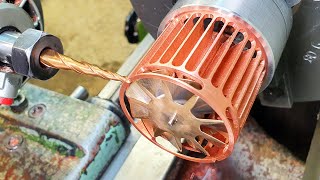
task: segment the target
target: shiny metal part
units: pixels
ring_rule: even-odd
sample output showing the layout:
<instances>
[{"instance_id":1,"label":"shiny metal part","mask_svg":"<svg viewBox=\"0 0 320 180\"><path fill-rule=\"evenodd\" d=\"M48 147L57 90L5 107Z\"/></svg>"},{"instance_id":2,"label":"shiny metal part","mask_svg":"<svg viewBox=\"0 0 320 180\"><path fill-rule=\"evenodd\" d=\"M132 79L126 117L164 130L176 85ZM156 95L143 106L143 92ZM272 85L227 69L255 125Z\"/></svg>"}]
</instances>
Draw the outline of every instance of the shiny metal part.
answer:
<instances>
[{"instance_id":1,"label":"shiny metal part","mask_svg":"<svg viewBox=\"0 0 320 180\"><path fill-rule=\"evenodd\" d=\"M72 93L70 96L70 97L81 100L87 100L89 96L89 94L87 90L87 89L82 86L78 86Z\"/></svg>"},{"instance_id":2,"label":"shiny metal part","mask_svg":"<svg viewBox=\"0 0 320 180\"><path fill-rule=\"evenodd\" d=\"M44 30L44 22L43 17L41 4L40 0L15 0L14 4L19 7L22 8L26 9L26 10L31 18L33 22L34 27L39 30Z\"/></svg>"},{"instance_id":3,"label":"shiny metal part","mask_svg":"<svg viewBox=\"0 0 320 180\"><path fill-rule=\"evenodd\" d=\"M28 106L28 101L26 97L22 94L20 94L22 93L18 94L16 98L15 98L13 103L10 107L11 111L13 111L15 113L22 113Z\"/></svg>"},{"instance_id":4,"label":"shiny metal part","mask_svg":"<svg viewBox=\"0 0 320 180\"><path fill-rule=\"evenodd\" d=\"M72 70L80 74L92 75L93 76L99 77L104 79L121 81L122 82L128 83L130 81L124 76L122 76L116 73L115 73L105 70L102 69L97 66L84 62L80 62L61 54L60 53L50 49L47 49L42 52L41 51L40 62L47 67L59 69Z\"/></svg>"},{"instance_id":5,"label":"shiny metal part","mask_svg":"<svg viewBox=\"0 0 320 180\"><path fill-rule=\"evenodd\" d=\"M13 102L13 98L17 97L17 91L21 88L23 79L25 80L27 79L22 77L27 75L23 74L14 74L16 73L14 69L26 68L30 68L29 64L23 63L25 59L16 56L14 49L16 48L15 45L18 40L20 36L19 32L23 32L30 28L34 28L43 29L43 23L41 11L41 6L40 1L36 0L36 1L31 0L27 1L25 0L21 1L15 1L9 1L11 2L3 1L0 2L0 58L1 66L0 70L1 77L0 82L2 85L0 91L0 104L11 105ZM25 48L26 42L24 42L24 45L19 47L20 54L18 56L22 55L21 50ZM30 52L26 52L28 56L32 56ZM30 39L25 41L31 41Z\"/></svg>"},{"instance_id":6,"label":"shiny metal part","mask_svg":"<svg viewBox=\"0 0 320 180\"><path fill-rule=\"evenodd\" d=\"M34 28L33 23L29 15L23 10L21 8L9 3L0 3L0 30L6 30L7 27L13 27L19 31L22 32L28 29L29 28Z\"/></svg>"},{"instance_id":7,"label":"shiny metal part","mask_svg":"<svg viewBox=\"0 0 320 180\"><path fill-rule=\"evenodd\" d=\"M0 97L5 98L9 98L13 99L16 98L19 89L21 88L23 80L23 77L19 75L13 73L1 72L0 73Z\"/></svg>"},{"instance_id":8,"label":"shiny metal part","mask_svg":"<svg viewBox=\"0 0 320 180\"><path fill-rule=\"evenodd\" d=\"M56 38L50 35L46 34L41 31L36 30L32 29L28 29L21 34L12 30L4 32L0 34L0 60L2 63L0 75L0 81L1 85L0 94L0 98L5 98L6 102L0 103L5 104L10 106L13 101L12 99L16 97L18 91L23 84L24 76L36 78L41 79L47 79L53 76L58 71L55 69L42 66L39 61L40 54L42 50L48 48L48 47L53 48L57 51L62 52L62 46L60 41ZM10 98L10 102L6 101Z\"/></svg>"},{"instance_id":9,"label":"shiny metal part","mask_svg":"<svg viewBox=\"0 0 320 180\"><path fill-rule=\"evenodd\" d=\"M18 36L20 37L15 41L13 47L11 64L13 68L14 72L15 72L24 76L30 77L42 80L46 80L54 76L59 70L52 68L43 66L40 61L40 54L46 49L51 49L59 53L63 53L63 47L61 41L56 37L38 30L32 29L28 29Z\"/></svg>"},{"instance_id":10,"label":"shiny metal part","mask_svg":"<svg viewBox=\"0 0 320 180\"><path fill-rule=\"evenodd\" d=\"M11 31L7 31L0 34L0 60L2 63L9 64L11 60L13 45L19 36L20 35L16 33Z\"/></svg>"},{"instance_id":11,"label":"shiny metal part","mask_svg":"<svg viewBox=\"0 0 320 180\"><path fill-rule=\"evenodd\" d=\"M33 22L33 25L35 29L42 30L44 29L44 25L43 18L42 9L40 0L1 0L0 3L5 4L3 3L9 4L9 3L14 5L18 8L19 8L23 11L27 12L29 15L29 20L30 18Z\"/></svg>"},{"instance_id":12,"label":"shiny metal part","mask_svg":"<svg viewBox=\"0 0 320 180\"><path fill-rule=\"evenodd\" d=\"M11 59L13 45L17 39L19 35L20 34L15 32L17 31L21 31L20 32L27 30L29 28L33 28L33 25L31 20L27 13L19 7L15 5L8 3L0 3L0 61L4 63L8 64Z\"/></svg>"},{"instance_id":13,"label":"shiny metal part","mask_svg":"<svg viewBox=\"0 0 320 180\"><path fill-rule=\"evenodd\" d=\"M51 68L47 67L43 67L40 61L40 55L43 50L49 48L61 53L63 53L63 49L62 44L59 39L53 36L37 30L33 29L28 29L21 33L12 31L7 31L1 34L0 35L0 54L3 62L7 64L11 67L13 72L24 76L45 80L50 78L56 74L58 70Z\"/></svg>"}]
</instances>

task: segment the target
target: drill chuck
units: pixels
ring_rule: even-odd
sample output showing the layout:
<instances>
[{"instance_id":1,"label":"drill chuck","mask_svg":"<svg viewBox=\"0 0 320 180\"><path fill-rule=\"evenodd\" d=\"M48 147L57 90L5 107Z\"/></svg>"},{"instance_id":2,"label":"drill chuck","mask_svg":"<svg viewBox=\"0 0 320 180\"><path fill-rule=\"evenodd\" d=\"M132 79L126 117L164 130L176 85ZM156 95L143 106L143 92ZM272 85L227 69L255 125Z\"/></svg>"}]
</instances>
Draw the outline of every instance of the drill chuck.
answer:
<instances>
[{"instance_id":1,"label":"drill chuck","mask_svg":"<svg viewBox=\"0 0 320 180\"><path fill-rule=\"evenodd\" d=\"M46 49L51 49L59 53L63 53L63 47L61 41L56 37L38 30L32 29L28 29L21 33L15 30L9 30L5 31L0 34L0 53L1 71L0 73L1 77L2 89L0 90L0 104L4 104L8 105L12 104L13 100L11 100L17 96L18 89L20 89L23 83L26 78L34 78L42 80L46 80L54 76L58 71L58 69L53 68L45 66L40 62L40 54ZM6 100L10 98L10 101ZM1 99L6 99L2 101Z\"/></svg>"}]
</instances>

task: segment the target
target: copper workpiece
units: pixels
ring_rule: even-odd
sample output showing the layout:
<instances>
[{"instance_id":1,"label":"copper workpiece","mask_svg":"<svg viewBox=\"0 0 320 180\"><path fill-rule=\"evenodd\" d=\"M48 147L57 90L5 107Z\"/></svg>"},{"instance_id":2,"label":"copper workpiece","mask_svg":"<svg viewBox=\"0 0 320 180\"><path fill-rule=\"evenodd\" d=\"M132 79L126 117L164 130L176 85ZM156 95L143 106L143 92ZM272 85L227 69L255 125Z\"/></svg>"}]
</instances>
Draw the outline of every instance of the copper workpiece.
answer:
<instances>
[{"instance_id":1,"label":"copper workpiece","mask_svg":"<svg viewBox=\"0 0 320 180\"><path fill-rule=\"evenodd\" d=\"M128 77L132 83L123 83L120 93L120 102L123 110L130 121L142 134L152 142L163 149L181 158L193 161L208 163L223 160L231 154L240 132L246 120L266 74L268 61L261 36L247 23L231 14L224 12L200 8L197 10L187 9L174 17L167 23L165 28L140 63ZM185 149L195 153L185 154Z\"/></svg>"}]
</instances>

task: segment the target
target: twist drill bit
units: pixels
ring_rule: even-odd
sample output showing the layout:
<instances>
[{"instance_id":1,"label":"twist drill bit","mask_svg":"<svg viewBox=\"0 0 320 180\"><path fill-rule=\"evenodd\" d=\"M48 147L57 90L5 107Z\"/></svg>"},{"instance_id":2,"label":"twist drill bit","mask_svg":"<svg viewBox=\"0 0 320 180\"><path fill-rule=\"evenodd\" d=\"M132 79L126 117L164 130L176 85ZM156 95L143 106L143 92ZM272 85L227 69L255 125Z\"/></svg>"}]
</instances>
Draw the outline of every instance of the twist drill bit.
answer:
<instances>
[{"instance_id":1,"label":"twist drill bit","mask_svg":"<svg viewBox=\"0 0 320 180\"><path fill-rule=\"evenodd\" d=\"M128 83L130 82L128 78L124 76L119 75L119 74L104 70L95 65L90 64L86 62L80 62L59 53L53 50L49 49L42 51L40 58L41 63L49 67L60 69L68 70L72 70L80 74L83 74L90 75L106 79L114 80L123 82Z\"/></svg>"}]
</instances>

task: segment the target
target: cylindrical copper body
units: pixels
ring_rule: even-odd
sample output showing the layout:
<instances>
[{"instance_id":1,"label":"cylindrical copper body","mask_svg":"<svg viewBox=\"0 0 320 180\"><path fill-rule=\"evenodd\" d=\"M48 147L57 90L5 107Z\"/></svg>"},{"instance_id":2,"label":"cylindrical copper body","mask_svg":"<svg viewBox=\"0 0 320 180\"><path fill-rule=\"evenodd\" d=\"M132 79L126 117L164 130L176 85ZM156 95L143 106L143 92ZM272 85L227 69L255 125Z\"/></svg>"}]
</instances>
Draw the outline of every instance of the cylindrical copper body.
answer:
<instances>
[{"instance_id":1,"label":"cylindrical copper body","mask_svg":"<svg viewBox=\"0 0 320 180\"><path fill-rule=\"evenodd\" d=\"M205 131L209 135L225 142L227 145L223 147L218 147L209 143L203 145L203 148L208 151L209 155L201 158L185 155L165 148L158 143L150 132L148 124L142 122L138 123L133 120L131 112L134 107L130 106L131 111L127 109L128 105L125 103L126 93L131 84L127 83L123 84L120 93L120 103L125 113L134 126L146 137L151 141L162 148L175 155L182 158L194 161L203 162L213 162L217 160L222 160L228 157L231 153L240 131L244 124L268 71L269 45L258 31L248 23L234 14L218 8L198 6L199 7L186 7L179 9L179 13L170 16L171 20L167 18L161 34L157 39L154 44L135 69L128 77L132 83L144 79L158 79L175 84L189 91L194 95L198 96L212 108L215 112L214 118L223 121L227 131L227 137L221 138L221 133L210 133L210 131ZM197 148L183 144L183 148L195 152L199 152ZM190 85L189 80L198 86ZM166 111L166 109L159 109L159 111Z\"/></svg>"}]
</instances>

